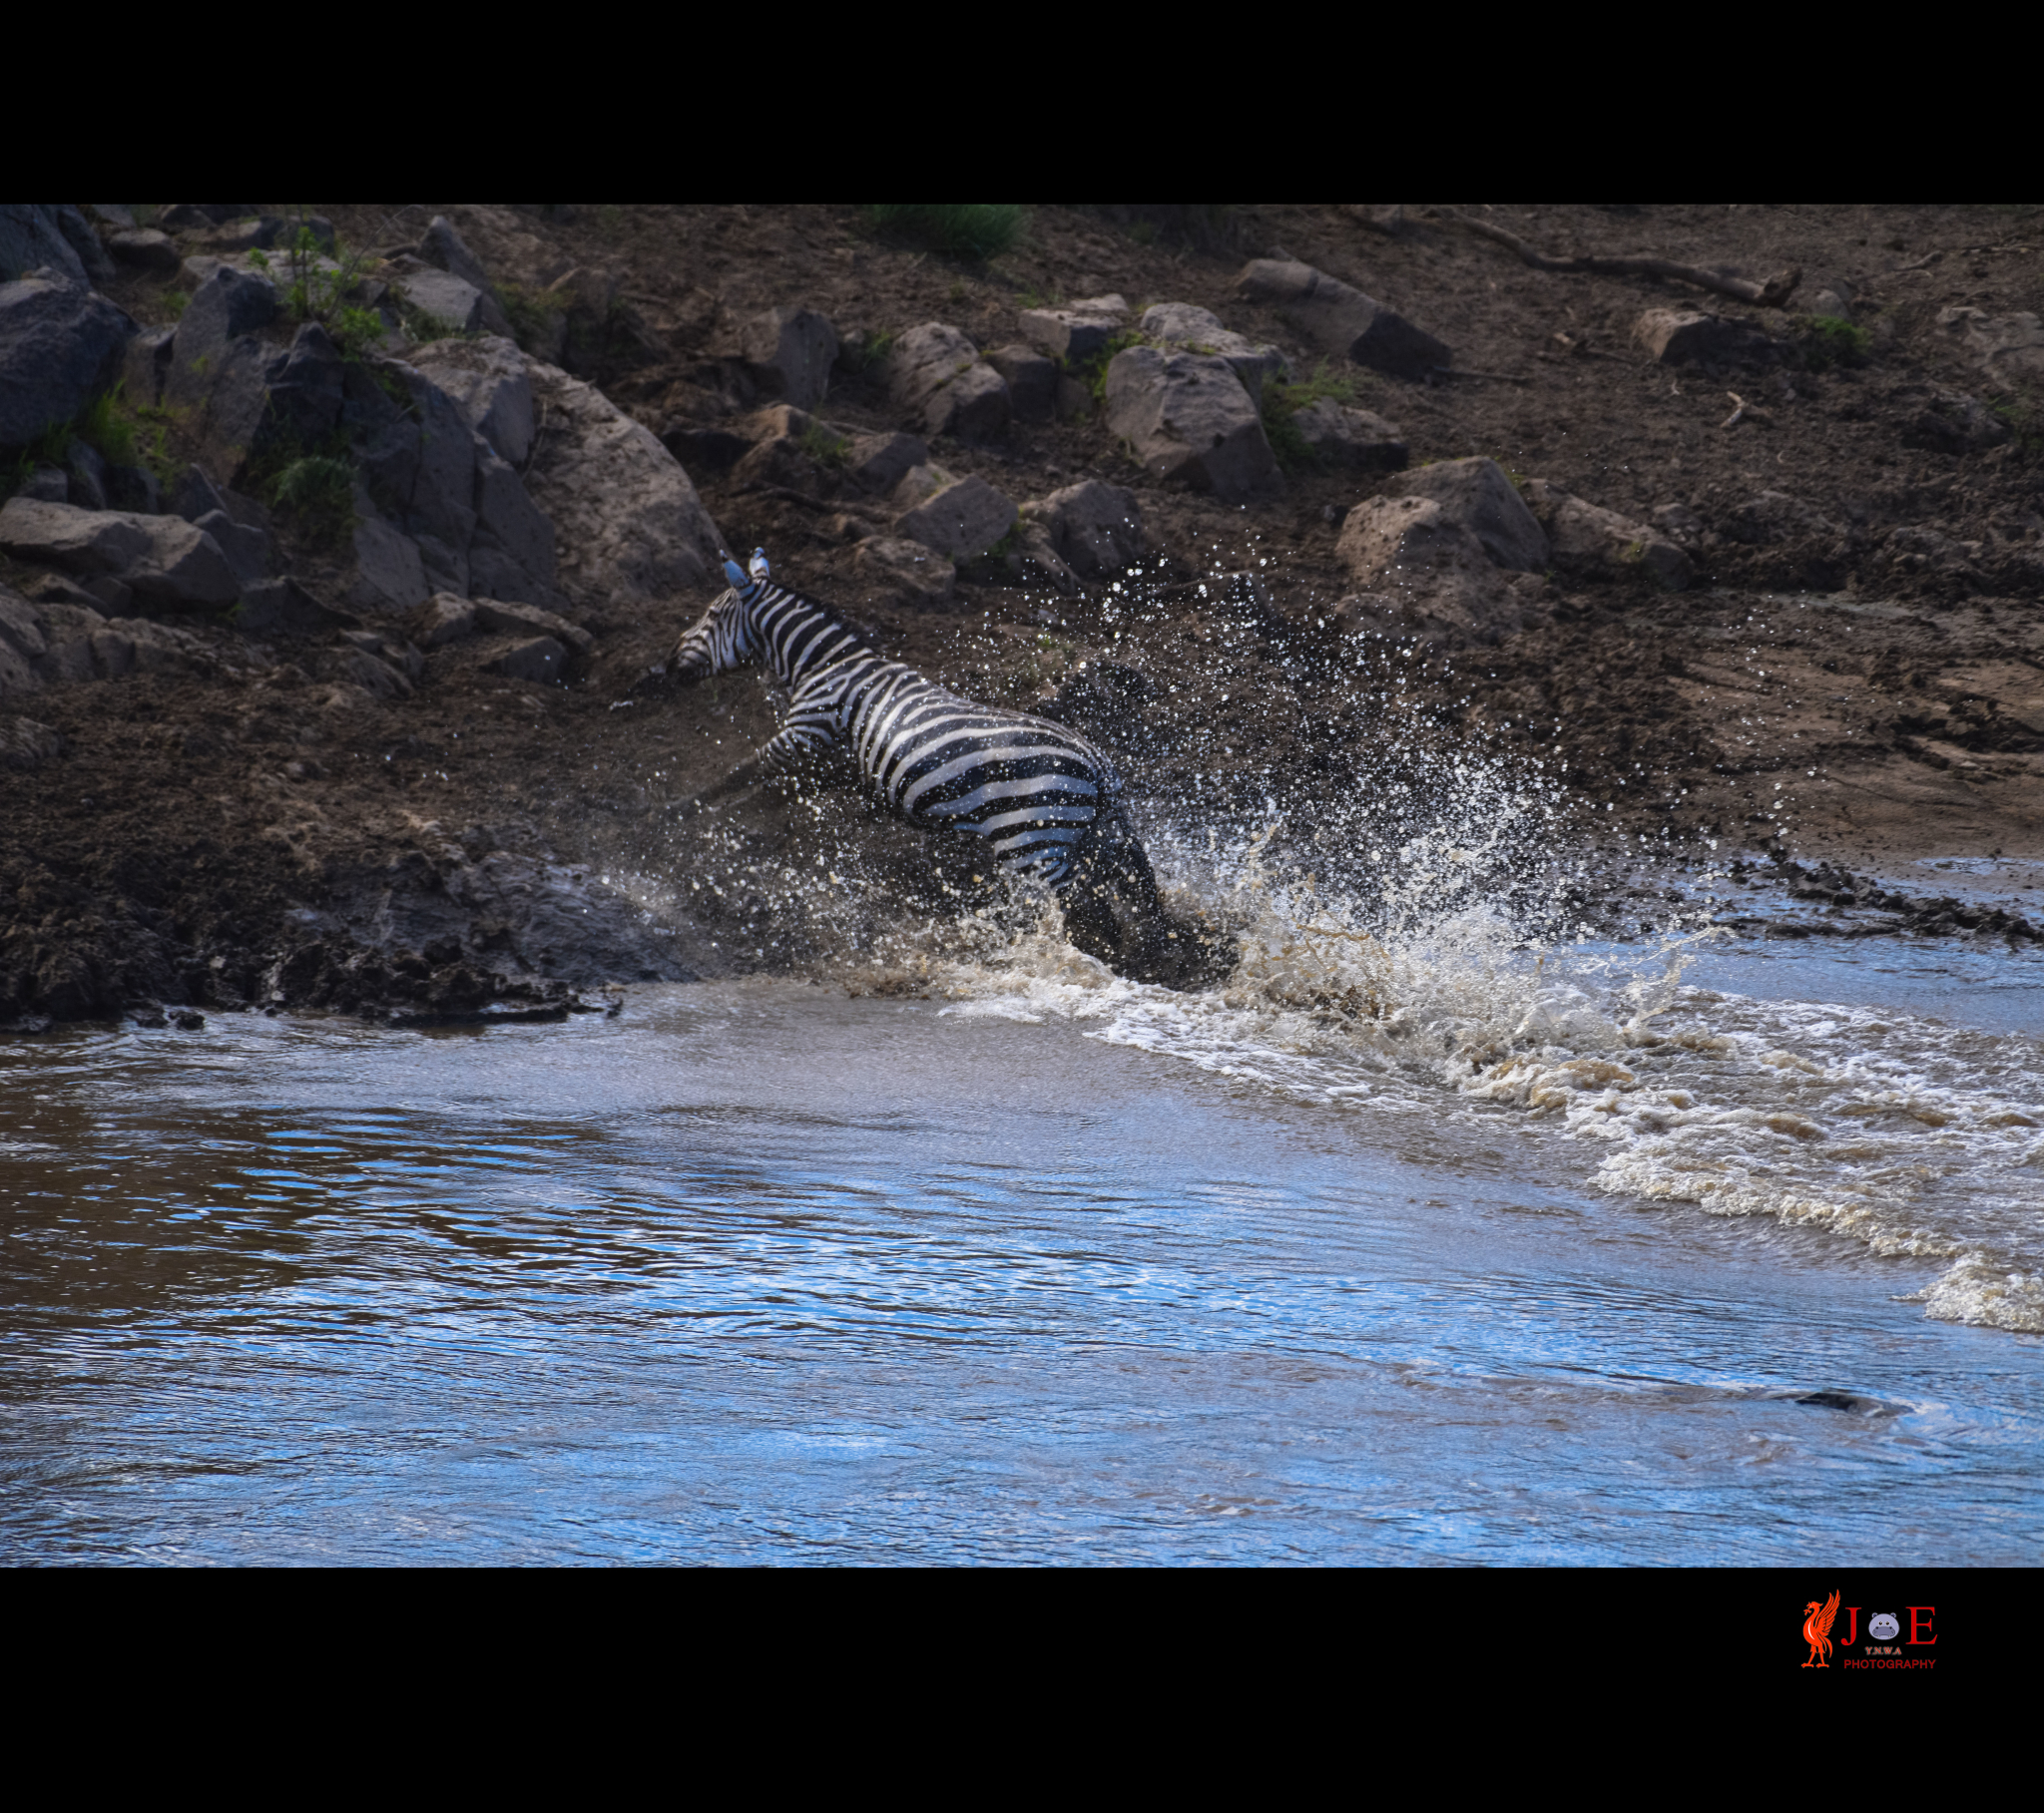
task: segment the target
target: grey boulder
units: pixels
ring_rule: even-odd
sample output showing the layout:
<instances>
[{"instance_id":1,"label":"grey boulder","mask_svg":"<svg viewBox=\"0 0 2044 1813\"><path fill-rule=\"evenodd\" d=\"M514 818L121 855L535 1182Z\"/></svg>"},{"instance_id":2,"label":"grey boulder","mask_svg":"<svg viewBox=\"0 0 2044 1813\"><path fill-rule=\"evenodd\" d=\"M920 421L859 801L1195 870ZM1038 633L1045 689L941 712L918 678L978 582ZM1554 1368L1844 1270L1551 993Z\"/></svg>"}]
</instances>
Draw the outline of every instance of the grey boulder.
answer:
<instances>
[{"instance_id":1,"label":"grey boulder","mask_svg":"<svg viewBox=\"0 0 2044 1813\"><path fill-rule=\"evenodd\" d=\"M468 637L475 633L477 624L476 604L468 599L445 591L434 595L411 619L410 630L413 642L422 649L431 650Z\"/></svg>"},{"instance_id":2,"label":"grey boulder","mask_svg":"<svg viewBox=\"0 0 2044 1813\"><path fill-rule=\"evenodd\" d=\"M863 490L873 493L891 493L912 469L926 463L929 457L929 448L921 438L904 433L895 432L853 436L846 451L844 469L848 478Z\"/></svg>"},{"instance_id":3,"label":"grey boulder","mask_svg":"<svg viewBox=\"0 0 2044 1813\"><path fill-rule=\"evenodd\" d=\"M1266 258L1250 261L1238 278L1238 291L1244 298L1273 305L1297 332L1319 350L1348 357L1362 365L1400 376L1419 378L1435 367L1448 367L1452 358L1450 347L1394 311L1345 283L1298 260Z\"/></svg>"},{"instance_id":4,"label":"grey boulder","mask_svg":"<svg viewBox=\"0 0 2044 1813\"><path fill-rule=\"evenodd\" d=\"M174 516L145 516L122 512L97 512L16 497L0 508L0 546L18 558L43 561L75 573L113 578L143 597L178 606L226 606L240 597L241 583L217 541L197 527Z\"/></svg>"},{"instance_id":5,"label":"grey boulder","mask_svg":"<svg viewBox=\"0 0 2044 1813\"><path fill-rule=\"evenodd\" d=\"M1014 417L1025 422L1050 420L1055 411L1059 374L1055 362L1045 354L1024 345L1011 345L995 349L985 355L986 363L1001 375L1008 385Z\"/></svg>"},{"instance_id":6,"label":"grey boulder","mask_svg":"<svg viewBox=\"0 0 2044 1813\"><path fill-rule=\"evenodd\" d=\"M520 642L485 664L487 669L511 679L537 683L548 683L558 680L567 663L568 653L563 644L551 637L537 637Z\"/></svg>"},{"instance_id":7,"label":"grey boulder","mask_svg":"<svg viewBox=\"0 0 2044 1813\"><path fill-rule=\"evenodd\" d=\"M1335 616L1352 628L1385 632L1412 632L1453 642L1492 645L1526 628L1539 611L1540 581L1510 574L1493 565L1481 540L1438 501L1427 497L1377 497L1354 506L1345 517L1336 547L1337 558L1364 590L1362 598L1344 601Z\"/></svg>"},{"instance_id":8,"label":"grey boulder","mask_svg":"<svg viewBox=\"0 0 2044 1813\"><path fill-rule=\"evenodd\" d=\"M1022 506L1023 519L1042 528L1055 555L1078 578L1092 580L1108 579L1142 557L1146 549L1141 510L1134 492L1090 478Z\"/></svg>"},{"instance_id":9,"label":"grey boulder","mask_svg":"<svg viewBox=\"0 0 2044 1813\"><path fill-rule=\"evenodd\" d=\"M0 447L21 447L52 426L67 421L120 374L123 351L136 325L122 310L78 281L42 271L0 285Z\"/></svg>"},{"instance_id":10,"label":"grey boulder","mask_svg":"<svg viewBox=\"0 0 2044 1813\"><path fill-rule=\"evenodd\" d=\"M750 319L740 333L740 353L763 390L800 409L814 409L823 399L838 351L838 337L829 319L811 309L776 307Z\"/></svg>"},{"instance_id":11,"label":"grey boulder","mask_svg":"<svg viewBox=\"0 0 2044 1813\"><path fill-rule=\"evenodd\" d=\"M396 278L396 286L406 303L440 326L461 334L477 331L482 324L484 294L480 288L454 273L429 266L400 273Z\"/></svg>"},{"instance_id":12,"label":"grey boulder","mask_svg":"<svg viewBox=\"0 0 2044 1813\"><path fill-rule=\"evenodd\" d=\"M1016 526L1018 507L1001 492L974 476L952 482L901 514L895 526L898 533L949 559L974 560L997 546Z\"/></svg>"},{"instance_id":13,"label":"grey boulder","mask_svg":"<svg viewBox=\"0 0 2044 1813\"><path fill-rule=\"evenodd\" d=\"M1000 432L1012 417L1012 404L1005 379L980 357L971 340L957 329L941 323L925 323L906 332L889 357L889 389L894 404L917 415L928 435L949 434L967 442L987 440Z\"/></svg>"},{"instance_id":14,"label":"grey boulder","mask_svg":"<svg viewBox=\"0 0 2044 1813\"><path fill-rule=\"evenodd\" d=\"M1470 532L1492 564L1510 570L1537 572L1548 566L1550 551L1546 534L1504 471L1490 458L1474 457L1432 464L1394 477L1383 487L1384 496L1402 499L1428 499L1440 506L1444 519Z\"/></svg>"},{"instance_id":15,"label":"grey boulder","mask_svg":"<svg viewBox=\"0 0 2044 1813\"><path fill-rule=\"evenodd\" d=\"M1105 294L1078 300L1062 307L1024 310L1020 316L1020 329L1027 342L1049 357L1071 366L1099 356L1127 320L1130 306L1121 294Z\"/></svg>"},{"instance_id":16,"label":"grey boulder","mask_svg":"<svg viewBox=\"0 0 2044 1813\"><path fill-rule=\"evenodd\" d=\"M121 263L168 274L180 270L185 255L171 236L155 228L134 228L112 232L107 242L113 257Z\"/></svg>"},{"instance_id":17,"label":"grey boulder","mask_svg":"<svg viewBox=\"0 0 2044 1813\"><path fill-rule=\"evenodd\" d=\"M1941 332L1960 345L1989 374L2003 384L2044 379L2044 323L2037 314L2026 312L1994 317L1975 307L1955 306L1940 310L1936 323Z\"/></svg>"},{"instance_id":18,"label":"grey boulder","mask_svg":"<svg viewBox=\"0 0 2044 1813\"><path fill-rule=\"evenodd\" d=\"M927 609L942 609L955 595L955 572L951 560L916 541L890 537L876 537L859 542L854 557L854 566L862 578L887 590L903 601Z\"/></svg>"},{"instance_id":19,"label":"grey boulder","mask_svg":"<svg viewBox=\"0 0 2044 1813\"><path fill-rule=\"evenodd\" d=\"M1634 323L1633 339L1654 361L1666 365L1725 362L1765 355L1774 344L1764 332L1745 321L1692 310L1656 309L1643 312Z\"/></svg>"},{"instance_id":20,"label":"grey boulder","mask_svg":"<svg viewBox=\"0 0 2044 1813\"><path fill-rule=\"evenodd\" d=\"M1261 396L1263 384L1270 379L1284 380L1288 375L1288 363L1276 345L1252 343L1247 337L1228 329L1212 311L1185 302L1158 303L1145 311L1138 324L1142 333L1151 340L1227 359L1252 394Z\"/></svg>"},{"instance_id":21,"label":"grey boulder","mask_svg":"<svg viewBox=\"0 0 2044 1813\"><path fill-rule=\"evenodd\" d=\"M1139 462L1156 478L1179 480L1230 503L1280 492L1284 483L1266 436L1259 407L1226 359L1210 355L1163 352L1151 347L1130 347L1115 355L1108 368L1104 395L1110 434L1129 445Z\"/></svg>"}]
</instances>

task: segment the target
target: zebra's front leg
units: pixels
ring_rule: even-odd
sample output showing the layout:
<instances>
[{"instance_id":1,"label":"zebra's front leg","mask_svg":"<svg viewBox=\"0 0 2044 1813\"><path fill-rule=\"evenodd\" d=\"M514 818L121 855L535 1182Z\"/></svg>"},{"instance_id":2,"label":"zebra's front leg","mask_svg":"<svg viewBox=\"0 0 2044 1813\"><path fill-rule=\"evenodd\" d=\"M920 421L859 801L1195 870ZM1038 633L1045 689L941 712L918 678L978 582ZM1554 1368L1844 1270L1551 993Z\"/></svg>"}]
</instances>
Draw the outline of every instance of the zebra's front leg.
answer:
<instances>
[{"instance_id":1,"label":"zebra's front leg","mask_svg":"<svg viewBox=\"0 0 2044 1813\"><path fill-rule=\"evenodd\" d=\"M727 774L676 808L679 816L687 818L718 809L729 799L768 780L784 776L798 770L812 753L813 741L807 732L791 725L784 728L753 754L740 762Z\"/></svg>"}]
</instances>

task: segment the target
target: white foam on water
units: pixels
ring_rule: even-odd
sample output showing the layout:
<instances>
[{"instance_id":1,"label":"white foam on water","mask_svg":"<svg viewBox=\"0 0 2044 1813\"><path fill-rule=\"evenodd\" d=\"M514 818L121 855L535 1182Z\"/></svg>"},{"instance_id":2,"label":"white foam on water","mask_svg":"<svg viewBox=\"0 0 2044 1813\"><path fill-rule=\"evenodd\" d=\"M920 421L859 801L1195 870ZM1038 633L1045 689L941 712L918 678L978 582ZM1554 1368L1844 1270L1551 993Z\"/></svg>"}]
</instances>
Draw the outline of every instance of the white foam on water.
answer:
<instances>
[{"instance_id":1,"label":"white foam on water","mask_svg":"<svg viewBox=\"0 0 2044 1813\"><path fill-rule=\"evenodd\" d=\"M1244 957L1219 990L1191 996L1124 981L1041 928L975 953L929 951L919 973L954 1013L1074 1023L1091 1036L1169 1056L1214 1073L1368 1113L1494 1123L1502 1109L1595 1188L1642 1200L1693 1203L1709 1213L1820 1226L1877 1252L1946 1261L1921 1298L1934 1318L2044 1333L2044 1043L1869 1008L1773 1002L1690 987L1682 977L1706 928L1674 924L1652 948L1605 951L1563 940L1565 891L1539 880L1576 873L1553 849L1548 796L1472 762L1449 812L1376 857L1373 895L1360 900L1277 859L1274 826L1211 851L1200 869L1174 858L1174 898L1238 929ZM1540 886L1525 886L1529 842Z\"/></svg>"}]
</instances>

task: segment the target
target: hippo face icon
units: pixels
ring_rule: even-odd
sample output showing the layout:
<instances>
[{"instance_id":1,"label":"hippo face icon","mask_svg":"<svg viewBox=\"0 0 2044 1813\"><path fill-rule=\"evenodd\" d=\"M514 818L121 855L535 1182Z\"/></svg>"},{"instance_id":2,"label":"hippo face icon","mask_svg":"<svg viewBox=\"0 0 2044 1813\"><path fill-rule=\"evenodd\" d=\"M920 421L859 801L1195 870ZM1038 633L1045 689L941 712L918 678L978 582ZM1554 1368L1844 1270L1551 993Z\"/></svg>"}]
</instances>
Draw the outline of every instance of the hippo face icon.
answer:
<instances>
[{"instance_id":1,"label":"hippo face icon","mask_svg":"<svg viewBox=\"0 0 2044 1813\"><path fill-rule=\"evenodd\" d=\"M1899 1620L1890 1612L1877 1612L1870 1617L1867 1626L1868 1634L1877 1640L1886 1641L1895 1637L1899 1631Z\"/></svg>"}]
</instances>

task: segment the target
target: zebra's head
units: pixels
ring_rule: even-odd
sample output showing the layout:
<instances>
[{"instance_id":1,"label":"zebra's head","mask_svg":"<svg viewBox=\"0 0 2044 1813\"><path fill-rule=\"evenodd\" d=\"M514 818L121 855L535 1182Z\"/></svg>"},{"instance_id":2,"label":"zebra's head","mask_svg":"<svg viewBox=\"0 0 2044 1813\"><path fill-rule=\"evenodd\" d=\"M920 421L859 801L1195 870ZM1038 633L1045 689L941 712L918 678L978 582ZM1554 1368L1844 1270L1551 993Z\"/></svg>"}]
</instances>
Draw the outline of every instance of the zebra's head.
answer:
<instances>
[{"instance_id":1,"label":"zebra's head","mask_svg":"<svg viewBox=\"0 0 2044 1813\"><path fill-rule=\"evenodd\" d=\"M672 674L684 682L701 680L743 664L757 653L758 644L746 595L754 584L736 562L727 557L723 564L731 585L696 624L679 639L670 664Z\"/></svg>"}]
</instances>

